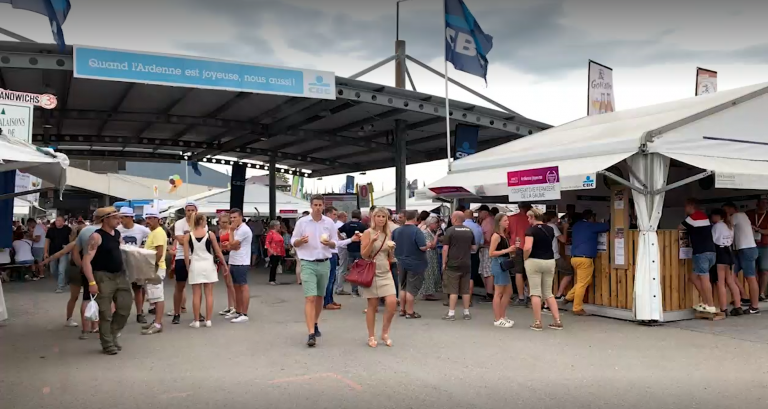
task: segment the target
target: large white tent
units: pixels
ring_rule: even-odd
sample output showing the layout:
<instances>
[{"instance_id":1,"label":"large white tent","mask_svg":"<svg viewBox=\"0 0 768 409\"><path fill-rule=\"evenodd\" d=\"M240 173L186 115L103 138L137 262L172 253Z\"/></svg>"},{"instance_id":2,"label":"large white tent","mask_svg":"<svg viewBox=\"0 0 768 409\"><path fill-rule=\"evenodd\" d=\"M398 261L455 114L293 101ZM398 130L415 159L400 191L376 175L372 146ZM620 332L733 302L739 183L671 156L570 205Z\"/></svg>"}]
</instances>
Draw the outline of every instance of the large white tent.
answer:
<instances>
[{"instance_id":1,"label":"large white tent","mask_svg":"<svg viewBox=\"0 0 768 409\"><path fill-rule=\"evenodd\" d=\"M507 175L509 171L552 166L559 166L562 191L581 190L587 185L594 187L595 183L584 183L602 174L632 189L640 234L635 280L634 315L636 320L646 321L663 320L658 262L659 256L656 230L661 216L665 192L715 173L716 187L747 189L768 189L768 110L768 83L765 83L652 106L583 118L456 161L448 175L427 187L430 196L457 197L503 197L508 195ZM670 159L700 169L697 173L667 186ZM629 180L605 170L617 164L628 170Z\"/></svg>"},{"instance_id":2,"label":"large white tent","mask_svg":"<svg viewBox=\"0 0 768 409\"><path fill-rule=\"evenodd\" d=\"M407 198L405 209L409 210L424 211L432 212L438 214L448 214L450 211L450 206L445 203L436 202L431 199L424 199L416 197ZM374 193L374 204L377 206L386 207L392 209L396 208L396 191L390 191L381 194L377 197ZM364 213L367 209L363 209Z\"/></svg>"},{"instance_id":3,"label":"large white tent","mask_svg":"<svg viewBox=\"0 0 768 409\"><path fill-rule=\"evenodd\" d=\"M269 187L261 184L245 184L245 190L243 212L246 217L269 217ZM199 213L209 216L214 216L220 209L229 209L231 189L223 189L213 192L205 193L190 197L189 200L194 200L199 209ZM302 212L311 210L310 203L305 200L277 190L276 195L277 213L284 218L299 217ZM184 206L187 200L180 200L163 211L166 215Z\"/></svg>"},{"instance_id":4,"label":"large white tent","mask_svg":"<svg viewBox=\"0 0 768 409\"><path fill-rule=\"evenodd\" d=\"M50 149L37 147L21 140L0 133L0 172L15 170L20 170L30 174L54 185L62 190L66 184L66 170L69 165L69 160L67 156L63 154L55 152Z\"/></svg>"}]
</instances>

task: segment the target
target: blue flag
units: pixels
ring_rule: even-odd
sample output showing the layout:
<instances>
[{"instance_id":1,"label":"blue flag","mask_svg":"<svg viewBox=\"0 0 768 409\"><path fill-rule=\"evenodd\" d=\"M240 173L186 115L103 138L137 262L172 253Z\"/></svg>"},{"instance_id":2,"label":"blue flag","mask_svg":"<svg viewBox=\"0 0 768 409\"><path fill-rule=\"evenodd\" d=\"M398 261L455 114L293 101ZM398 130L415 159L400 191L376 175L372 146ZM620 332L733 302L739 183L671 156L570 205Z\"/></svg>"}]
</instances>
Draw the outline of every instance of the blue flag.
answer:
<instances>
[{"instance_id":1,"label":"blue flag","mask_svg":"<svg viewBox=\"0 0 768 409\"><path fill-rule=\"evenodd\" d=\"M0 3L4 3L11 4L13 8L26 10L43 15L47 16L49 19L53 36L55 41L59 46L59 51L64 52L66 45L62 29L64 23L71 8L70 0L0 0Z\"/></svg>"},{"instance_id":2,"label":"blue flag","mask_svg":"<svg viewBox=\"0 0 768 409\"><path fill-rule=\"evenodd\" d=\"M446 60L452 63L455 69L481 77L487 81L487 72L488 64L487 55L493 47L493 37L484 33L481 27L467 7L463 0L445 0L446 38Z\"/></svg>"},{"instance_id":3,"label":"blue flag","mask_svg":"<svg viewBox=\"0 0 768 409\"><path fill-rule=\"evenodd\" d=\"M188 161L188 166L191 167L195 175L200 176L198 177L202 176L202 173L199 167L199 163L195 161L190 161L189 163Z\"/></svg>"}]
</instances>

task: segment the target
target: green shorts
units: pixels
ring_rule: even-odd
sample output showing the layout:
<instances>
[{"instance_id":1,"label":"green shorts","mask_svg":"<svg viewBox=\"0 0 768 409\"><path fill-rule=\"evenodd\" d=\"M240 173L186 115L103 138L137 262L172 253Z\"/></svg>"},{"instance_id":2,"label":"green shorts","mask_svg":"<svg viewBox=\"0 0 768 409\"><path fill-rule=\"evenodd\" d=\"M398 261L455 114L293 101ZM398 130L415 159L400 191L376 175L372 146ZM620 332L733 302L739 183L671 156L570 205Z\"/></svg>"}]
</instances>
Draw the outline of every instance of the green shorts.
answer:
<instances>
[{"instance_id":1,"label":"green shorts","mask_svg":"<svg viewBox=\"0 0 768 409\"><path fill-rule=\"evenodd\" d=\"M305 297L314 296L324 297L329 278L330 270L330 262L327 260L323 262L300 260L301 270L301 279Z\"/></svg>"}]
</instances>

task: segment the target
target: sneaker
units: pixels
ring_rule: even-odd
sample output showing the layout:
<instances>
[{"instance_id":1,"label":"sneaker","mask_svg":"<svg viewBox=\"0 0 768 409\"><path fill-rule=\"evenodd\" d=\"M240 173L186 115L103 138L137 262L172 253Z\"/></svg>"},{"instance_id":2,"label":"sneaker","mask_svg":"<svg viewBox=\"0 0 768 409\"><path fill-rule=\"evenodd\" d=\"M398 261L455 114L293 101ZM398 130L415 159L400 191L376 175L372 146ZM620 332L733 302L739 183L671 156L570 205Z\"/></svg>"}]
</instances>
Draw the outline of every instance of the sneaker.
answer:
<instances>
[{"instance_id":1,"label":"sneaker","mask_svg":"<svg viewBox=\"0 0 768 409\"><path fill-rule=\"evenodd\" d=\"M158 326L153 323L152 323L140 333L143 335L150 335L159 333L163 331L163 327L162 326Z\"/></svg>"},{"instance_id":2,"label":"sneaker","mask_svg":"<svg viewBox=\"0 0 768 409\"><path fill-rule=\"evenodd\" d=\"M463 319L466 320L471 320L472 318L471 313L467 312L463 313Z\"/></svg>"},{"instance_id":3,"label":"sneaker","mask_svg":"<svg viewBox=\"0 0 768 409\"><path fill-rule=\"evenodd\" d=\"M360 298L360 296L359 292L352 292L351 294L353 298Z\"/></svg>"},{"instance_id":4,"label":"sneaker","mask_svg":"<svg viewBox=\"0 0 768 409\"><path fill-rule=\"evenodd\" d=\"M446 315L442 317L443 320L450 321L455 321L456 319L455 315L453 315L446 313Z\"/></svg>"},{"instance_id":5,"label":"sneaker","mask_svg":"<svg viewBox=\"0 0 768 409\"><path fill-rule=\"evenodd\" d=\"M744 312L742 308L738 307L735 307L727 314L733 317L744 315Z\"/></svg>"},{"instance_id":6,"label":"sneaker","mask_svg":"<svg viewBox=\"0 0 768 409\"><path fill-rule=\"evenodd\" d=\"M148 322L143 314L138 314L137 313L136 318L137 323L144 324L145 324Z\"/></svg>"},{"instance_id":7,"label":"sneaker","mask_svg":"<svg viewBox=\"0 0 768 409\"><path fill-rule=\"evenodd\" d=\"M308 335L307 346L310 347L315 347L316 345L316 335L314 334L310 334Z\"/></svg>"},{"instance_id":8,"label":"sneaker","mask_svg":"<svg viewBox=\"0 0 768 409\"><path fill-rule=\"evenodd\" d=\"M527 304L526 300L525 299L515 298L513 302L512 301L512 306L526 306Z\"/></svg>"},{"instance_id":9,"label":"sneaker","mask_svg":"<svg viewBox=\"0 0 768 409\"><path fill-rule=\"evenodd\" d=\"M336 291L336 295L343 295L345 296L352 295L351 293L344 290L341 290L337 292Z\"/></svg>"},{"instance_id":10,"label":"sneaker","mask_svg":"<svg viewBox=\"0 0 768 409\"><path fill-rule=\"evenodd\" d=\"M484 297L480 297L479 299L479 303L492 303L493 301L493 294L489 295L491 296L487 295Z\"/></svg>"},{"instance_id":11,"label":"sneaker","mask_svg":"<svg viewBox=\"0 0 768 409\"><path fill-rule=\"evenodd\" d=\"M57 288L55 291L55 293L63 293L63 290L61 288Z\"/></svg>"},{"instance_id":12,"label":"sneaker","mask_svg":"<svg viewBox=\"0 0 768 409\"><path fill-rule=\"evenodd\" d=\"M205 322L206 320L205 316L201 314L200 315L198 321L201 322Z\"/></svg>"},{"instance_id":13,"label":"sneaker","mask_svg":"<svg viewBox=\"0 0 768 409\"><path fill-rule=\"evenodd\" d=\"M249 321L249 317L247 315L241 314L236 318L233 319L229 322L234 323L246 323Z\"/></svg>"},{"instance_id":14,"label":"sneaker","mask_svg":"<svg viewBox=\"0 0 768 409\"><path fill-rule=\"evenodd\" d=\"M706 306L702 303L700 303L693 307L693 309L699 312L705 312L706 308Z\"/></svg>"},{"instance_id":15,"label":"sneaker","mask_svg":"<svg viewBox=\"0 0 768 409\"><path fill-rule=\"evenodd\" d=\"M746 299L742 298L741 301L741 306L744 307L749 307L751 305L751 301L750 299Z\"/></svg>"},{"instance_id":16,"label":"sneaker","mask_svg":"<svg viewBox=\"0 0 768 409\"><path fill-rule=\"evenodd\" d=\"M193 328L200 328L200 322L198 321L192 321L189 326Z\"/></svg>"},{"instance_id":17,"label":"sneaker","mask_svg":"<svg viewBox=\"0 0 768 409\"><path fill-rule=\"evenodd\" d=\"M141 326L142 330L146 330L151 328L155 323L153 320L152 322L145 324Z\"/></svg>"},{"instance_id":18,"label":"sneaker","mask_svg":"<svg viewBox=\"0 0 768 409\"><path fill-rule=\"evenodd\" d=\"M766 295L762 294L760 295L759 296L759 302L763 302L768 300L768 298L766 298Z\"/></svg>"},{"instance_id":19,"label":"sneaker","mask_svg":"<svg viewBox=\"0 0 768 409\"><path fill-rule=\"evenodd\" d=\"M563 325L561 321L556 321L552 323L547 326L551 329L557 330L560 330L564 329Z\"/></svg>"},{"instance_id":20,"label":"sneaker","mask_svg":"<svg viewBox=\"0 0 768 409\"><path fill-rule=\"evenodd\" d=\"M321 337L322 335L317 324L315 324L314 329L314 333L315 337Z\"/></svg>"},{"instance_id":21,"label":"sneaker","mask_svg":"<svg viewBox=\"0 0 768 409\"><path fill-rule=\"evenodd\" d=\"M71 318L66 321L65 327L78 327L78 323L75 322L74 319Z\"/></svg>"},{"instance_id":22,"label":"sneaker","mask_svg":"<svg viewBox=\"0 0 768 409\"><path fill-rule=\"evenodd\" d=\"M153 307L149 309L148 312L149 315L155 315L156 313L156 309L157 308Z\"/></svg>"},{"instance_id":23,"label":"sneaker","mask_svg":"<svg viewBox=\"0 0 768 409\"><path fill-rule=\"evenodd\" d=\"M277 285L278 285L278 283L274 281L270 281L272 282L269 282L269 284L274 286Z\"/></svg>"},{"instance_id":24,"label":"sneaker","mask_svg":"<svg viewBox=\"0 0 768 409\"><path fill-rule=\"evenodd\" d=\"M173 315L172 324L180 324L180 315L176 314L178 315Z\"/></svg>"},{"instance_id":25,"label":"sneaker","mask_svg":"<svg viewBox=\"0 0 768 409\"><path fill-rule=\"evenodd\" d=\"M238 317L240 314L233 310L232 311L225 315L224 318L230 320Z\"/></svg>"},{"instance_id":26,"label":"sneaker","mask_svg":"<svg viewBox=\"0 0 768 409\"><path fill-rule=\"evenodd\" d=\"M514 324L514 322L506 320L503 318L494 322L494 326L502 328L511 328Z\"/></svg>"},{"instance_id":27,"label":"sneaker","mask_svg":"<svg viewBox=\"0 0 768 409\"><path fill-rule=\"evenodd\" d=\"M235 312L235 309L232 307L230 307L224 310L219 312L219 315L225 316L231 314Z\"/></svg>"},{"instance_id":28,"label":"sneaker","mask_svg":"<svg viewBox=\"0 0 768 409\"><path fill-rule=\"evenodd\" d=\"M565 300L565 296L561 295L562 296L556 296L555 299L557 302L561 302Z\"/></svg>"},{"instance_id":29,"label":"sneaker","mask_svg":"<svg viewBox=\"0 0 768 409\"><path fill-rule=\"evenodd\" d=\"M79 337L80 340L85 340L89 338L87 332L81 332L81 335Z\"/></svg>"},{"instance_id":30,"label":"sneaker","mask_svg":"<svg viewBox=\"0 0 768 409\"><path fill-rule=\"evenodd\" d=\"M541 322L537 321L530 326L530 327L532 330L537 331L542 331L543 329Z\"/></svg>"},{"instance_id":31,"label":"sneaker","mask_svg":"<svg viewBox=\"0 0 768 409\"><path fill-rule=\"evenodd\" d=\"M712 306L704 306L704 312L712 314L716 314L718 310L717 309L716 307Z\"/></svg>"},{"instance_id":32,"label":"sneaker","mask_svg":"<svg viewBox=\"0 0 768 409\"><path fill-rule=\"evenodd\" d=\"M173 310L170 311L165 314L170 317L173 317L175 314Z\"/></svg>"},{"instance_id":33,"label":"sneaker","mask_svg":"<svg viewBox=\"0 0 768 409\"><path fill-rule=\"evenodd\" d=\"M748 309L744 309L743 311L744 315L760 315L760 310L759 308L755 308L749 307Z\"/></svg>"},{"instance_id":34,"label":"sneaker","mask_svg":"<svg viewBox=\"0 0 768 409\"><path fill-rule=\"evenodd\" d=\"M206 321L205 322L205 327L207 328L211 328L212 326L212 321L208 320Z\"/></svg>"}]
</instances>

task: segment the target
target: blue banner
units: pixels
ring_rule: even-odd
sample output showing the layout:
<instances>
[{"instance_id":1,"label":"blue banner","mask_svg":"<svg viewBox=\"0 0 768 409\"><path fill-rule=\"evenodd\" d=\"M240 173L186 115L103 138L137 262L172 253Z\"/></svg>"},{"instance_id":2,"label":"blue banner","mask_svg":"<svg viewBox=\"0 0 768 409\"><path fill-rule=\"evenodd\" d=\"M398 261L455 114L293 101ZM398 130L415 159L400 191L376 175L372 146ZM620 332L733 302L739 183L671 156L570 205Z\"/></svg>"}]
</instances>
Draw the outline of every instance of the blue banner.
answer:
<instances>
[{"instance_id":1,"label":"blue banner","mask_svg":"<svg viewBox=\"0 0 768 409\"><path fill-rule=\"evenodd\" d=\"M335 73L322 71L264 66L191 57L126 51L76 46L74 50L74 77L199 88L205 88L235 91L294 96L323 99L336 99Z\"/></svg>"},{"instance_id":2,"label":"blue banner","mask_svg":"<svg viewBox=\"0 0 768 409\"><path fill-rule=\"evenodd\" d=\"M454 159L460 159L469 156L477 152L478 139L479 133L479 127L460 124L457 124L455 130L455 140L454 144L455 148Z\"/></svg>"},{"instance_id":3,"label":"blue banner","mask_svg":"<svg viewBox=\"0 0 768 409\"><path fill-rule=\"evenodd\" d=\"M493 46L493 37L484 33L481 27L467 7L463 0L445 0L446 38L446 60L452 63L455 69L481 77L487 81L488 62L487 57Z\"/></svg>"},{"instance_id":4,"label":"blue banner","mask_svg":"<svg viewBox=\"0 0 768 409\"><path fill-rule=\"evenodd\" d=\"M66 19L71 8L70 0L0 0L0 3L4 3L11 4L13 8L26 10L43 15L48 17L55 42L59 45L59 50L63 52L66 46L61 25L62 26Z\"/></svg>"},{"instance_id":5,"label":"blue banner","mask_svg":"<svg viewBox=\"0 0 768 409\"><path fill-rule=\"evenodd\" d=\"M345 190L343 193L353 194L356 193L355 190L355 177L347 174L346 179Z\"/></svg>"}]
</instances>

